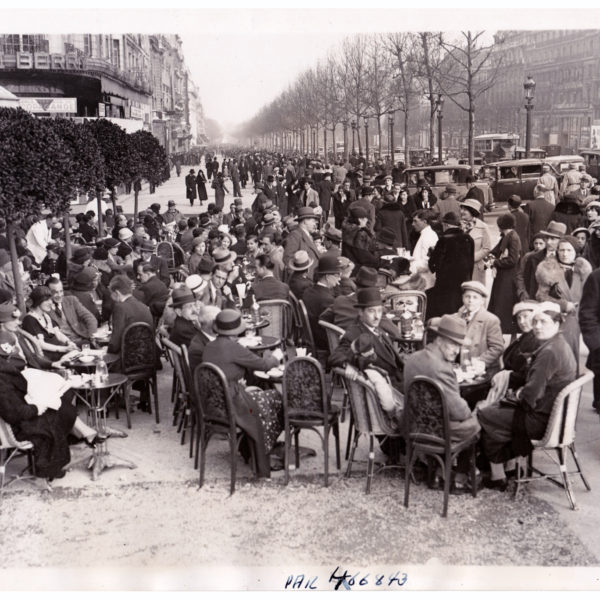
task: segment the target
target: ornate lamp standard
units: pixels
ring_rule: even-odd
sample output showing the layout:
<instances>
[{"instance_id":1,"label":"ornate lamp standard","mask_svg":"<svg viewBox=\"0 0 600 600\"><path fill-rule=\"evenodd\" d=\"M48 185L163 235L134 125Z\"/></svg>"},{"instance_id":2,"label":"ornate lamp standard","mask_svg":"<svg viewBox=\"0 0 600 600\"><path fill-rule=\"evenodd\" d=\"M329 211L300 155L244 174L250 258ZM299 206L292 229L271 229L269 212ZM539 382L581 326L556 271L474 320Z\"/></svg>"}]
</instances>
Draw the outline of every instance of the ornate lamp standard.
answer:
<instances>
[{"instance_id":1,"label":"ornate lamp standard","mask_svg":"<svg viewBox=\"0 0 600 600\"><path fill-rule=\"evenodd\" d=\"M530 158L531 140L531 113L534 106L533 102L535 94L535 90L536 84L532 77L528 75L526 80L523 85L525 94L526 122L526 158Z\"/></svg>"},{"instance_id":2,"label":"ornate lamp standard","mask_svg":"<svg viewBox=\"0 0 600 600\"><path fill-rule=\"evenodd\" d=\"M443 112L444 98L442 94L438 94L436 101L436 107L438 123L438 160L440 164L443 164L442 139L442 126Z\"/></svg>"},{"instance_id":3,"label":"ornate lamp standard","mask_svg":"<svg viewBox=\"0 0 600 600\"><path fill-rule=\"evenodd\" d=\"M357 126L357 124L355 120L352 120L351 122L352 134L352 150L353 154L355 150L355 134Z\"/></svg>"}]
</instances>

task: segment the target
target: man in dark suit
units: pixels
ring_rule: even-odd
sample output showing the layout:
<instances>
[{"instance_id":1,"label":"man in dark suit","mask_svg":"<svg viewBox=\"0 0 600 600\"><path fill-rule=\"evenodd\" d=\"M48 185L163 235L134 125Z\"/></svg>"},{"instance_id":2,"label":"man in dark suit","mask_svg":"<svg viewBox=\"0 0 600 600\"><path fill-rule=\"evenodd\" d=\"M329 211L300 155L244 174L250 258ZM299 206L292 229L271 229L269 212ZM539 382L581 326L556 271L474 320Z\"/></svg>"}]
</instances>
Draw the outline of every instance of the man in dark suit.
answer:
<instances>
[{"instance_id":1,"label":"man in dark suit","mask_svg":"<svg viewBox=\"0 0 600 600\"><path fill-rule=\"evenodd\" d=\"M170 286L170 278L167 260L160 257L155 254L156 248L156 244L151 240L145 240L140 247L141 258L134 261L133 266L134 275L139 273L138 265L148 264L152 266L160 279L166 286Z\"/></svg>"},{"instance_id":2,"label":"man in dark suit","mask_svg":"<svg viewBox=\"0 0 600 600\"><path fill-rule=\"evenodd\" d=\"M112 353L119 354L121 349L121 342L122 334L128 326L136 322L144 322L150 324L154 330L154 321L149 308L132 295L132 282L126 275L116 275L111 281L109 288L114 302L114 306L112 319L113 329L108 348L108 352ZM113 370L118 371L115 367Z\"/></svg>"},{"instance_id":3,"label":"man in dark suit","mask_svg":"<svg viewBox=\"0 0 600 600\"><path fill-rule=\"evenodd\" d=\"M522 203L520 196L516 195L511 195L508 199L509 210L515 219L515 230L519 237L521 242L521 256L523 256L529 249L531 245L531 229L529 216L525 213L521 207Z\"/></svg>"},{"instance_id":4,"label":"man in dark suit","mask_svg":"<svg viewBox=\"0 0 600 600\"><path fill-rule=\"evenodd\" d=\"M333 290L339 283L341 278L341 267L337 258L332 256L322 256L319 260L315 277L316 283L305 290L302 298L307 310L309 320L315 343L318 349L323 350L327 350L327 337L325 332L318 322L323 312L334 303L335 297Z\"/></svg>"},{"instance_id":5,"label":"man in dark suit","mask_svg":"<svg viewBox=\"0 0 600 600\"><path fill-rule=\"evenodd\" d=\"M294 254L294 258L285 266L291 275L288 281L289 288L296 298L298 300L302 299L305 290L312 286L313 282L308 278L308 270L314 262L314 260L310 259L307 252L302 249Z\"/></svg>"},{"instance_id":6,"label":"man in dark suit","mask_svg":"<svg viewBox=\"0 0 600 600\"><path fill-rule=\"evenodd\" d=\"M289 300L289 286L281 281L275 278L274 273L275 265L272 259L267 255L261 254L255 258L256 274L256 280L254 281L253 288L255 295L257 301L266 300L278 299Z\"/></svg>"},{"instance_id":7,"label":"man in dark suit","mask_svg":"<svg viewBox=\"0 0 600 600\"><path fill-rule=\"evenodd\" d=\"M347 216L349 205L356 200L356 196L355 192L351 187L351 182L346 179L336 192L332 196L332 208L335 222L334 224L337 229L341 229L344 218Z\"/></svg>"},{"instance_id":8,"label":"man in dark suit","mask_svg":"<svg viewBox=\"0 0 600 600\"><path fill-rule=\"evenodd\" d=\"M289 264L295 253L301 250L306 251L310 259L316 262L319 260L320 254L314 241L312 235L317 229L318 225L318 218L315 214L313 209L309 207L301 207L298 211L297 219L298 221L298 228L290 232L286 238L283 259L285 265ZM314 262L309 268L309 277L312 277L314 270Z\"/></svg>"},{"instance_id":9,"label":"man in dark suit","mask_svg":"<svg viewBox=\"0 0 600 600\"><path fill-rule=\"evenodd\" d=\"M325 172L323 175L323 180L318 184L319 204L323 211L323 218L325 223L327 223L330 209L333 190L332 178L330 172Z\"/></svg>"},{"instance_id":10,"label":"man in dark suit","mask_svg":"<svg viewBox=\"0 0 600 600\"><path fill-rule=\"evenodd\" d=\"M367 213L368 220L367 223L367 227L373 234L376 220L376 212L375 207L372 202L374 191L372 187L366 186L361 187L361 198L351 203L348 207L348 212L352 211L353 208L360 207L364 209Z\"/></svg>"},{"instance_id":11,"label":"man in dark suit","mask_svg":"<svg viewBox=\"0 0 600 600\"><path fill-rule=\"evenodd\" d=\"M165 284L158 278L155 267L151 264L138 264L138 277L141 284L133 293L134 297L150 308L151 313L157 318L161 317L167 300L169 296L169 290Z\"/></svg>"},{"instance_id":12,"label":"man in dark suit","mask_svg":"<svg viewBox=\"0 0 600 600\"><path fill-rule=\"evenodd\" d=\"M333 367L341 367L350 362L354 355L351 345L360 335L365 334L369 337L376 356L373 364L383 370L389 375L392 385L399 391L403 390L402 380L403 362L400 356L394 348L390 336L381 326L383 314L383 303L379 290L374 287L358 289L354 305L358 312L358 316L342 337L338 346L329 358L329 364Z\"/></svg>"},{"instance_id":13,"label":"man in dark suit","mask_svg":"<svg viewBox=\"0 0 600 600\"><path fill-rule=\"evenodd\" d=\"M216 334L214 333L213 326L216 317L221 311L218 307L210 305L203 305L198 312L198 321L200 326L190 343L188 349L190 368L193 374L195 367L203 362L204 350L208 343L216 339Z\"/></svg>"},{"instance_id":14,"label":"man in dark suit","mask_svg":"<svg viewBox=\"0 0 600 600\"><path fill-rule=\"evenodd\" d=\"M530 228L532 238L547 226L551 219L555 207L545 200L544 192L539 188L534 189L534 199L527 204L524 210L530 219Z\"/></svg>"},{"instance_id":15,"label":"man in dark suit","mask_svg":"<svg viewBox=\"0 0 600 600\"><path fill-rule=\"evenodd\" d=\"M465 180L467 191L463 199L469 199L469 198L477 200L482 206L486 206L485 197L483 190L475 185L473 177L467 176Z\"/></svg>"},{"instance_id":16,"label":"man in dark suit","mask_svg":"<svg viewBox=\"0 0 600 600\"><path fill-rule=\"evenodd\" d=\"M176 289L172 292L172 307L176 315L175 320L169 334L169 340L178 346L182 345L189 346L192 339L199 331L197 303L194 294L185 287Z\"/></svg>"},{"instance_id":17,"label":"man in dark suit","mask_svg":"<svg viewBox=\"0 0 600 600\"><path fill-rule=\"evenodd\" d=\"M581 299L578 316L582 335L585 343L589 349L589 355L586 363L586 367L593 371L595 376L593 382L593 401L592 406L596 411L600 413L600 269L596 269L590 274L585 282Z\"/></svg>"}]
</instances>

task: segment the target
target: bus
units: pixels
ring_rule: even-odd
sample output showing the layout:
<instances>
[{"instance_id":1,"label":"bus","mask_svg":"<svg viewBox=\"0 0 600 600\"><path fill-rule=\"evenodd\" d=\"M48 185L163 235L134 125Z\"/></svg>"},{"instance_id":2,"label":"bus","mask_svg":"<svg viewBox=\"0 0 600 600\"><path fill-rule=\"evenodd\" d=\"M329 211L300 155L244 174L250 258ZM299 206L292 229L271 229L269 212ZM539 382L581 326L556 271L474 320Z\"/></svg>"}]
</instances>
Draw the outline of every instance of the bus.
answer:
<instances>
[{"instance_id":1,"label":"bus","mask_svg":"<svg viewBox=\"0 0 600 600\"><path fill-rule=\"evenodd\" d=\"M519 135L510 133L496 133L494 134L487 134L479 135L474 137L474 150L475 156L485 158L486 162L497 162L497 161L514 159L516 149L519 143Z\"/></svg>"}]
</instances>

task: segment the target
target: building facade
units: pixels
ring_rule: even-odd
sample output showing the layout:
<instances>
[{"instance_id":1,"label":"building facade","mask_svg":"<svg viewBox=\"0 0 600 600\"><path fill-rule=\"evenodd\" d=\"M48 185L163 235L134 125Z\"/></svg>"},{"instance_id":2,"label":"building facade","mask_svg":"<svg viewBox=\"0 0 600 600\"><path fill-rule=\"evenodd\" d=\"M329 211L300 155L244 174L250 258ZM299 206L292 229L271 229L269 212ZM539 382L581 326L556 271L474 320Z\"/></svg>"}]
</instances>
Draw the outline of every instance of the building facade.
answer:
<instances>
[{"instance_id":1,"label":"building facade","mask_svg":"<svg viewBox=\"0 0 600 600\"><path fill-rule=\"evenodd\" d=\"M21 107L41 117L60 116L75 118L107 118L116 122L129 132L145 129L153 132L169 153L188 150L197 141L192 136L186 92L189 78L184 63L181 41L178 36L126 34L55 34L45 35L23 34L0 34L0 84L19 98ZM196 91L195 104L200 101ZM197 113L194 103L193 114Z\"/></svg>"}]
</instances>

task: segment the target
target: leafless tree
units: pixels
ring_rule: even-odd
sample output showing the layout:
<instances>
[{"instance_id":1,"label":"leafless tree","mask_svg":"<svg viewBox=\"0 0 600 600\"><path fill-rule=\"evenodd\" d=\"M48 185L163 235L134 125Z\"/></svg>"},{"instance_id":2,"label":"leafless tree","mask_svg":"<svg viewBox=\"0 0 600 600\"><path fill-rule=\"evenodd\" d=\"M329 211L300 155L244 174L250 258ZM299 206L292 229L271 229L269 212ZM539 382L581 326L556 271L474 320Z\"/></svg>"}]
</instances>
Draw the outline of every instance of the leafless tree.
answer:
<instances>
[{"instance_id":1,"label":"leafless tree","mask_svg":"<svg viewBox=\"0 0 600 600\"><path fill-rule=\"evenodd\" d=\"M439 86L443 93L454 102L457 106L468 114L468 148L470 165L474 166L474 148L473 139L474 135L476 103L477 99L495 84L502 61L502 56L495 57L494 52L497 47L493 45L482 45L482 37L485 32L463 31L456 42L445 40L440 36L440 44L446 53L443 62L443 68L437 68L436 77Z\"/></svg>"},{"instance_id":2,"label":"leafless tree","mask_svg":"<svg viewBox=\"0 0 600 600\"><path fill-rule=\"evenodd\" d=\"M416 34L409 32L391 33L386 36L383 43L393 58L393 67L394 71L392 87L396 101L392 106L392 110L400 110L404 116L404 153L406 166L410 166L409 137L409 126L411 110L414 106L419 92L417 76L419 71L416 60L416 56L420 39ZM392 147L392 163L394 150Z\"/></svg>"}]
</instances>

